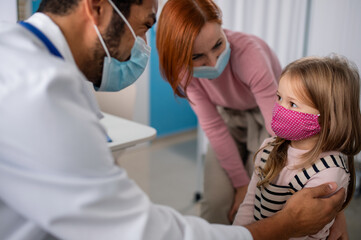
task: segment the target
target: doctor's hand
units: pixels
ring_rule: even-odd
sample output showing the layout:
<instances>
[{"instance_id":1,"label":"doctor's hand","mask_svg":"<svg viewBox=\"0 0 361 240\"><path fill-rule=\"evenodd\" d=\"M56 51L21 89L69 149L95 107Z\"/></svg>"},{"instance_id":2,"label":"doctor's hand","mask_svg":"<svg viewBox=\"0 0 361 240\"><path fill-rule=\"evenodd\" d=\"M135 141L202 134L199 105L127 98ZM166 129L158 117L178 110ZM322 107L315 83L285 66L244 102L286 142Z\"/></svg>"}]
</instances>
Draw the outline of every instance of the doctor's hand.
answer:
<instances>
[{"instance_id":1,"label":"doctor's hand","mask_svg":"<svg viewBox=\"0 0 361 240\"><path fill-rule=\"evenodd\" d=\"M293 237L298 237L315 234L319 231L328 223L334 219L341 209L344 201L345 193L345 189L343 188L329 198L323 198L329 195L337 189L337 184L333 183L324 184L317 187L304 189L298 192L292 197L287 202L284 209L280 213L285 215L290 223L289 230Z\"/></svg>"},{"instance_id":2,"label":"doctor's hand","mask_svg":"<svg viewBox=\"0 0 361 240\"><path fill-rule=\"evenodd\" d=\"M240 205L243 201L247 192L248 186L249 185L245 185L245 186L240 187L236 189L235 190L234 201L228 215L228 218L231 223L232 224L237 213L238 209Z\"/></svg>"},{"instance_id":3,"label":"doctor's hand","mask_svg":"<svg viewBox=\"0 0 361 240\"><path fill-rule=\"evenodd\" d=\"M337 184L333 183L328 183L316 187L303 189L292 196L287 202L284 208L273 216L256 222L246 226L250 231L254 239L268 239L273 240L288 239L292 237L300 237L314 234L321 230L325 225L333 220L341 209L344 201L345 193L344 187L342 188L330 197L326 198L325 197L333 193L337 188Z\"/></svg>"}]
</instances>

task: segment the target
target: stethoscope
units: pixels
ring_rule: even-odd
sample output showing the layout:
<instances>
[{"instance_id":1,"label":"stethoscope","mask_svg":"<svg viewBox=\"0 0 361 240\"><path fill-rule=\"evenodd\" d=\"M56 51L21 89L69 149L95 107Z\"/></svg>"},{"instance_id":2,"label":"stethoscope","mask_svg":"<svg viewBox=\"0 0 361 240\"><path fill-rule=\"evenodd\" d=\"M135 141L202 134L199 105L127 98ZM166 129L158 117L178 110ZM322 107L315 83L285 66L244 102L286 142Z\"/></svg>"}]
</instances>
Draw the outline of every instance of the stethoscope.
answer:
<instances>
[{"instance_id":1,"label":"stethoscope","mask_svg":"<svg viewBox=\"0 0 361 240\"><path fill-rule=\"evenodd\" d=\"M37 28L33 25L27 22L22 21L18 23L20 24L20 25L27 29L40 39L48 49L51 54L62 59L64 59L63 57L57 49L49 39Z\"/></svg>"},{"instance_id":2,"label":"stethoscope","mask_svg":"<svg viewBox=\"0 0 361 240\"><path fill-rule=\"evenodd\" d=\"M62 59L64 59L64 58L58 50L50 40L37 28L33 25L27 22L22 21L17 23L19 23L19 24L31 32L37 37L41 40L48 49L51 54ZM107 142L112 142L112 140L107 134L106 136L107 138Z\"/></svg>"}]
</instances>

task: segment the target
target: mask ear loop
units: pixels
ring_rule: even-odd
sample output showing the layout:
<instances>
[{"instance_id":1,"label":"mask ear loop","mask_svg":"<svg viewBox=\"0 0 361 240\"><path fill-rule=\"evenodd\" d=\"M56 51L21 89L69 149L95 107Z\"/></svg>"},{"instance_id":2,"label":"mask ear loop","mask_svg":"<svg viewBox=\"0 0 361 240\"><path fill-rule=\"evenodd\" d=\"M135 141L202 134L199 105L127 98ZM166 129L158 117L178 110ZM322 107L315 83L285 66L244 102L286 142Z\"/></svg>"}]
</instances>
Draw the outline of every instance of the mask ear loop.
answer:
<instances>
[{"instance_id":1,"label":"mask ear loop","mask_svg":"<svg viewBox=\"0 0 361 240\"><path fill-rule=\"evenodd\" d=\"M93 25L100 41L102 46L103 46L104 49L108 58L109 63L111 61L111 57L109 52L103 39L101 36L101 35L97 26L95 24Z\"/></svg>"},{"instance_id":2,"label":"mask ear loop","mask_svg":"<svg viewBox=\"0 0 361 240\"><path fill-rule=\"evenodd\" d=\"M111 0L109 0L107 1L111 4L115 11L116 11L126 24L131 32L134 38L136 39L136 35L133 29L127 20L124 16L116 6Z\"/></svg>"}]
</instances>

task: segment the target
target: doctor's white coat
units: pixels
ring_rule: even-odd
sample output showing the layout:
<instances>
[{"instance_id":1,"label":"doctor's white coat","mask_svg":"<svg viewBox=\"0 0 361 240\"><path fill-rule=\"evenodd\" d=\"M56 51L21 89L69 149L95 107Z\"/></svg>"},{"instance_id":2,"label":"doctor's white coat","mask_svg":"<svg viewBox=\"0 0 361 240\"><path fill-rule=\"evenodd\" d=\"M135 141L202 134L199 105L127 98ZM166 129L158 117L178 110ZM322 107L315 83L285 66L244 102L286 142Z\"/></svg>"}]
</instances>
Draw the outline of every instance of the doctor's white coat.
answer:
<instances>
[{"instance_id":1,"label":"doctor's white coat","mask_svg":"<svg viewBox=\"0 0 361 240\"><path fill-rule=\"evenodd\" d=\"M59 28L45 14L37 13L28 20L45 34L63 55L65 60L51 55L43 43L29 31L18 24L0 25L0 240L25 240L45 239L52 235L59 239L74 240L135 240L152 239L172 240L181 239L194 240L217 239L252 239L250 233L244 227L211 225L196 217L184 217L170 208L153 204L134 182L128 178L126 172L115 164L110 151L107 146L105 131L99 123L100 112L91 91L91 85L77 67L66 41Z\"/></svg>"}]
</instances>

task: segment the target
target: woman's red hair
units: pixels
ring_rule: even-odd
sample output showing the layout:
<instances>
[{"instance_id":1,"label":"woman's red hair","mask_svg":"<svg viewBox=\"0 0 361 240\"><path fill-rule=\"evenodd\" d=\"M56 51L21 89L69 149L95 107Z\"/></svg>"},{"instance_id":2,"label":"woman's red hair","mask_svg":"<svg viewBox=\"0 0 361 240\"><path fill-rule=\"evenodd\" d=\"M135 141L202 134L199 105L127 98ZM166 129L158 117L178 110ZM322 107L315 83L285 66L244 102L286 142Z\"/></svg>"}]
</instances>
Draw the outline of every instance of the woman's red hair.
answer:
<instances>
[{"instance_id":1,"label":"woman's red hair","mask_svg":"<svg viewBox=\"0 0 361 240\"><path fill-rule=\"evenodd\" d=\"M192 53L194 42L202 28L206 22L214 22L222 24L222 19L221 12L217 5L211 0L169 0L165 5L161 13L157 27L156 41L159 57L160 70L162 75L170 84L173 89L175 95L187 98L186 89L190 82L191 77L193 74L193 68ZM183 85L181 87L181 81Z\"/></svg>"}]
</instances>

